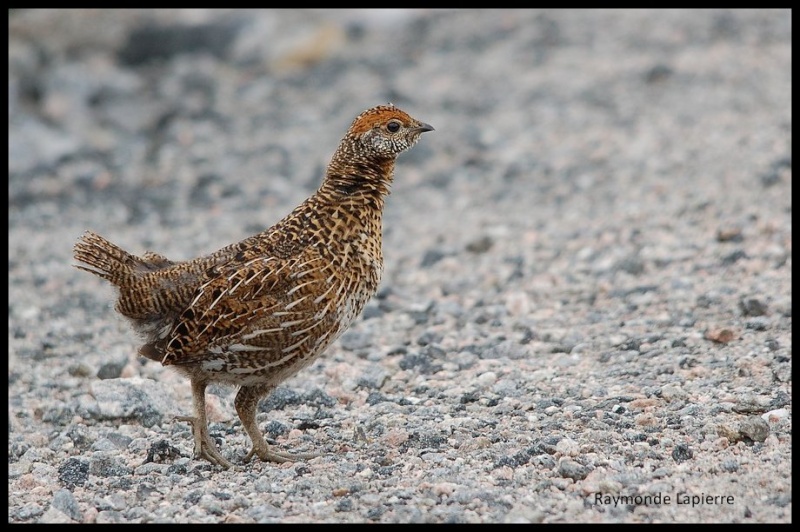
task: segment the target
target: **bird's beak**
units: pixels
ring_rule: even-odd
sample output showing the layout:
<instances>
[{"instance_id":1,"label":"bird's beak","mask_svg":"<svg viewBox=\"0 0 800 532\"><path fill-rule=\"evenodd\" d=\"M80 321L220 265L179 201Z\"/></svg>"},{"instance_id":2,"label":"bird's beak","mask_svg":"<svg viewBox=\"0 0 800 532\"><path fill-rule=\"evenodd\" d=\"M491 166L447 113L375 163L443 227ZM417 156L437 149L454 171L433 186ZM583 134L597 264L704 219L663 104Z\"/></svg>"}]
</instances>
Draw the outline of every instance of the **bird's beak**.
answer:
<instances>
[{"instance_id":1,"label":"bird's beak","mask_svg":"<svg viewBox=\"0 0 800 532\"><path fill-rule=\"evenodd\" d=\"M421 133L423 132L434 131L434 128L430 125L426 123L419 123L416 129Z\"/></svg>"}]
</instances>

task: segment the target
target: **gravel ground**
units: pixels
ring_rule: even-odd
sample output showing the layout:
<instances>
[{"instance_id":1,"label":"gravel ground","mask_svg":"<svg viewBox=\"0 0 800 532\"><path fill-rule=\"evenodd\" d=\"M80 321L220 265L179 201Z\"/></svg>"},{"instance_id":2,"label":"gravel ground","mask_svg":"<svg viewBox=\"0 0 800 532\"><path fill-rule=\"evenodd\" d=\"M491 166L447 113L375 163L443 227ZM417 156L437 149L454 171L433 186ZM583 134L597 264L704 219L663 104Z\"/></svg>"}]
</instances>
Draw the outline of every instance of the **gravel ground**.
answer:
<instances>
[{"instance_id":1,"label":"gravel ground","mask_svg":"<svg viewBox=\"0 0 800 532\"><path fill-rule=\"evenodd\" d=\"M9 522L790 522L791 497L791 15L789 11L93 11L18 10L9 15ZM189 426L174 417L192 412L189 382L166 367L136 358L137 338L112 310L113 292L103 281L70 267L72 242L88 228L137 253L152 249L175 259L192 258L248 236L276 222L317 187L328 159L353 117L368 107L390 101L437 128L400 160L385 216L385 273L381 289L354 326L325 355L262 402L258 423L278 449L323 453L307 462L242 464L250 445L232 407L234 388L209 388L210 428L224 455L242 466L225 472L193 457Z\"/></svg>"}]
</instances>

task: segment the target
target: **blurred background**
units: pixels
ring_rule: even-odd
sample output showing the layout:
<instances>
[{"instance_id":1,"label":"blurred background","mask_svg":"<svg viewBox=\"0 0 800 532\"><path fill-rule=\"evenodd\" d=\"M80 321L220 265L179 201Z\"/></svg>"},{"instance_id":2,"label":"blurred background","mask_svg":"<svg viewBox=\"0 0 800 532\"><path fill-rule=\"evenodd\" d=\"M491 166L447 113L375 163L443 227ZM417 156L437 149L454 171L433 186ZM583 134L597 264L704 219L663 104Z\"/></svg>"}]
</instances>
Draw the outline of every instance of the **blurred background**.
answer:
<instances>
[{"instance_id":1,"label":"blurred background","mask_svg":"<svg viewBox=\"0 0 800 532\"><path fill-rule=\"evenodd\" d=\"M78 274L68 268L71 244L84 229L95 229L131 251L156 250L178 260L209 252L273 224L315 189L342 134L359 111L389 101L437 128L400 161L385 224L386 282L429 297L454 293L472 300L521 298L523 313L531 312L542 288L569 285L577 292L642 285L638 276L688 261L728 259L733 265L743 254L785 264L790 244L791 128L791 16L784 10L313 10L10 10L9 18L9 207L11 276L61 290L61 279ZM687 265L673 275L678 286L694 271Z\"/></svg>"}]
</instances>

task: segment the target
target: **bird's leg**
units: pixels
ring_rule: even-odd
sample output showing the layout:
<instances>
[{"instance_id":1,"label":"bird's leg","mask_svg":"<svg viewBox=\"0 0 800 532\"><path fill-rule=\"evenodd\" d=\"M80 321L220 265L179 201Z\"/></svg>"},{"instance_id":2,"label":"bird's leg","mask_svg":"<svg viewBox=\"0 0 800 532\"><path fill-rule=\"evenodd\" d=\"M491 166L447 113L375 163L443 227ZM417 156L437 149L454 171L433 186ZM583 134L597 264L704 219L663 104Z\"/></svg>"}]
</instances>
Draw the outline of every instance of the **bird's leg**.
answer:
<instances>
[{"instance_id":1,"label":"bird's leg","mask_svg":"<svg viewBox=\"0 0 800 532\"><path fill-rule=\"evenodd\" d=\"M280 463L298 460L303 460L315 458L318 454L313 453L295 454L272 451L260 431L256 421L256 413L259 400L274 389L274 385L258 385L254 386L243 386L239 391L235 399L235 407L244 428L252 440L253 447L244 460L249 461L254 455L265 461Z\"/></svg>"},{"instance_id":2,"label":"bird's leg","mask_svg":"<svg viewBox=\"0 0 800 532\"><path fill-rule=\"evenodd\" d=\"M178 416L176 420L188 422L192 425L193 429L195 457L207 460L213 464L221 466L226 469L231 467L233 464L223 457L219 452L216 446L210 438L208 431L207 420L205 408L205 391L207 383L204 379L196 378L192 378L191 382L193 398L194 413L194 417L184 416Z\"/></svg>"}]
</instances>

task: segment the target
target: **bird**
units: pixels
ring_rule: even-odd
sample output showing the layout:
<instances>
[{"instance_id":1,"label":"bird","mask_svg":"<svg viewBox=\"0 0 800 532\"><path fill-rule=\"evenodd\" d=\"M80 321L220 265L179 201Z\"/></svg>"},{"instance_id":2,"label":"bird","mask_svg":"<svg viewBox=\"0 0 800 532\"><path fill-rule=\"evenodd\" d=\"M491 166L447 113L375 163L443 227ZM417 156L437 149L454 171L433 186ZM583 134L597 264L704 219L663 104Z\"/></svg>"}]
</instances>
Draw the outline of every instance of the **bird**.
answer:
<instances>
[{"instance_id":1,"label":"bird","mask_svg":"<svg viewBox=\"0 0 800 532\"><path fill-rule=\"evenodd\" d=\"M392 184L397 157L414 146L422 134L435 128L418 120L392 104L368 108L354 119L330 160L318 189L285 217L266 230L204 256L176 262L150 250L137 257L92 231L83 232L74 245L74 266L110 282L118 291L114 309L128 320L144 342L137 352L143 357L177 369L190 380L194 415L175 418L191 424L195 457L225 468L232 467L209 436L205 404L205 389L211 382L238 386L233 406L253 446L243 461L284 462L314 458L317 454L286 453L271 449L257 426L256 417L259 401L275 389L277 385L311 364L352 324L377 290L383 272L382 221L384 206Z\"/></svg>"}]
</instances>

